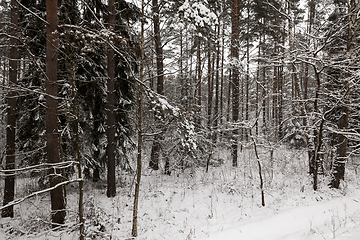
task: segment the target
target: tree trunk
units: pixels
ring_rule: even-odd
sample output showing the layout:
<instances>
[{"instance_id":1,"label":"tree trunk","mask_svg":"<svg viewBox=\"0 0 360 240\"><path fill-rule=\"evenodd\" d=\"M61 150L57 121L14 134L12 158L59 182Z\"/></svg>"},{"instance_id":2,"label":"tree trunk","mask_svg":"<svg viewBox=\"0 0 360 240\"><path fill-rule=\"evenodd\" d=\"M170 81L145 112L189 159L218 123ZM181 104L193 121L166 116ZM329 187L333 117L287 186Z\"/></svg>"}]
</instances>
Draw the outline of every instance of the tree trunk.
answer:
<instances>
[{"instance_id":1,"label":"tree trunk","mask_svg":"<svg viewBox=\"0 0 360 240\"><path fill-rule=\"evenodd\" d=\"M232 92L231 88L233 84L232 83L232 71L230 67L229 72L228 83L227 100L227 104L226 121L229 122L230 122L230 115L231 109L230 104L231 106L231 100Z\"/></svg>"},{"instance_id":2,"label":"tree trunk","mask_svg":"<svg viewBox=\"0 0 360 240\"><path fill-rule=\"evenodd\" d=\"M163 73L164 75L163 66L163 51L161 42L160 29L160 23L159 16L160 12L159 9L158 0L152 0L153 21L154 23L154 33L155 47L156 55L157 77L157 93L163 96L164 92L164 88L163 84L164 78ZM148 166L154 170L159 170L159 162L161 149L161 145L162 135L155 135L151 151L151 158Z\"/></svg>"},{"instance_id":3,"label":"tree trunk","mask_svg":"<svg viewBox=\"0 0 360 240\"><path fill-rule=\"evenodd\" d=\"M57 0L46 0L46 18L48 23L47 28L46 59L46 73L47 77L46 82L46 108L45 112L46 116L46 126L47 152L48 162L55 164L60 162L59 149L59 141L57 121L57 111L58 103L56 98L58 89L57 80L57 70L58 60L57 56L58 54L57 49L59 44L58 29ZM63 224L64 224L66 214L65 209L65 199L63 186L51 190L51 198L52 218L53 228ZM50 187L53 187L62 182L61 172L57 169L54 173L54 168L50 170Z\"/></svg>"},{"instance_id":4,"label":"tree trunk","mask_svg":"<svg viewBox=\"0 0 360 240\"><path fill-rule=\"evenodd\" d=\"M79 116L76 107L76 91L75 76L72 63L70 65L71 80L72 90L72 112L73 116L75 116L74 124L74 128L75 138L74 145L76 153L77 163L78 178L82 180L80 181L79 182L79 193L78 208L79 214L78 212L80 226L79 229L80 237L79 235L79 240L84 240L85 238L85 223L84 216L83 199L83 195L84 191L83 186L82 172L81 163L80 142L79 137L79 123L78 118Z\"/></svg>"},{"instance_id":5,"label":"tree trunk","mask_svg":"<svg viewBox=\"0 0 360 240\"><path fill-rule=\"evenodd\" d=\"M264 65L262 68L262 83L263 87L262 94L262 126L263 132L265 135L267 128L267 113L269 112L269 108L266 107L269 100L267 96L267 90L268 92L266 77L266 68ZM263 39L263 41L261 42L265 43L266 41L265 32L262 33ZM265 24L265 19L263 19L263 23ZM263 55L265 55L264 52L265 51L263 48Z\"/></svg>"},{"instance_id":6,"label":"tree trunk","mask_svg":"<svg viewBox=\"0 0 360 240\"><path fill-rule=\"evenodd\" d=\"M260 101L259 95L259 91L260 73L260 63L261 51L262 41L262 37L261 32L259 38L258 55L257 67L256 80L256 99L255 110L257 118L256 122L255 123L255 133L257 137L259 133L259 118L260 114L258 113L259 109L259 99Z\"/></svg>"},{"instance_id":7,"label":"tree trunk","mask_svg":"<svg viewBox=\"0 0 360 240\"><path fill-rule=\"evenodd\" d=\"M93 133L92 139L93 137L93 143L96 149L94 150L93 155L94 160L96 163L100 163L100 148L99 144L100 138L98 131L100 127L100 122L99 120L95 120L94 122L93 131L92 129ZM98 182L100 179L100 171L98 167L96 165L95 168L93 170L92 181L94 182ZM95 113L94 115L96 116Z\"/></svg>"},{"instance_id":8,"label":"tree trunk","mask_svg":"<svg viewBox=\"0 0 360 240\"><path fill-rule=\"evenodd\" d=\"M223 23L222 31L222 35L221 56L221 80L220 97L220 124L224 123L223 122L223 116L224 110L223 112L224 101L223 103L224 97L223 98L224 90L224 56L224 52L225 46L224 48L225 34L225 23Z\"/></svg>"},{"instance_id":9,"label":"tree trunk","mask_svg":"<svg viewBox=\"0 0 360 240\"><path fill-rule=\"evenodd\" d=\"M348 141L347 137L342 134L339 134L338 136L337 155L333 165L331 187L335 188L339 188L340 184L340 180L344 180L345 170L345 165L347 158L347 145ZM350 112L350 108L345 105L341 107L341 112L342 110L343 114L340 119L338 125L340 130L346 130L348 127Z\"/></svg>"},{"instance_id":10,"label":"tree trunk","mask_svg":"<svg viewBox=\"0 0 360 240\"><path fill-rule=\"evenodd\" d=\"M217 139L217 131L219 119L219 77L220 71L220 45L219 41L217 41L216 46L216 67L215 86L215 99L214 118L214 127L213 142L216 143ZM217 39L221 38L220 37L220 23L218 26L217 35Z\"/></svg>"},{"instance_id":11,"label":"tree trunk","mask_svg":"<svg viewBox=\"0 0 360 240\"><path fill-rule=\"evenodd\" d=\"M133 211L133 215L132 234L133 237L137 237L138 233L137 232L138 206L140 187L141 176L142 166L142 104L143 100L142 91L143 76L144 66L144 20L145 22L144 15L144 0L142 0L142 5L141 9L142 13L141 24L141 44L140 48L141 48L140 71L140 84L138 84L138 101L137 124L138 135L137 158L137 169L136 174L135 191Z\"/></svg>"},{"instance_id":12,"label":"tree trunk","mask_svg":"<svg viewBox=\"0 0 360 240\"><path fill-rule=\"evenodd\" d=\"M15 86L17 82L18 62L18 50L17 46L18 42L16 39L18 31L18 4L16 0L11 0L11 21L10 36L15 36L10 39L11 50L10 48L9 62L10 66L9 80L9 84L10 90L7 97L8 104L7 113L6 143L6 170L10 170L15 169L15 140L16 118L16 93ZM14 200L15 186L15 177L12 172L9 172L9 175L5 177L4 197L3 206ZM6 207L2 211L2 217L14 217L13 206Z\"/></svg>"},{"instance_id":13,"label":"tree trunk","mask_svg":"<svg viewBox=\"0 0 360 240\"><path fill-rule=\"evenodd\" d=\"M207 123L209 130L210 131L212 119L212 101L213 89L212 84L213 86L212 77L212 68L211 51L211 44L209 40L208 45L208 84L208 94L207 111L208 121Z\"/></svg>"},{"instance_id":14,"label":"tree trunk","mask_svg":"<svg viewBox=\"0 0 360 240\"><path fill-rule=\"evenodd\" d=\"M240 0L233 0L232 13L232 26L231 49L231 61L233 62L232 71L232 119L234 124L238 123L239 117L239 72L238 68L239 54L239 49L238 45L239 37L239 20ZM232 147L232 154L233 166L237 168L238 162L237 160L238 156L238 134L239 132L236 125L233 131L232 142L231 149Z\"/></svg>"},{"instance_id":15,"label":"tree trunk","mask_svg":"<svg viewBox=\"0 0 360 240\"><path fill-rule=\"evenodd\" d=\"M245 91L245 121L247 122L249 119L249 92L250 72L250 29L249 31L250 11L249 6L247 6L247 24L246 29L247 27L246 50L246 72ZM248 135L249 131L248 129L245 129L245 140L248 141L249 137Z\"/></svg>"},{"instance_id":16,"label":"tree trunk","mask_svg":"<svg viewBox=\"0 0 360 240\"><path fill-rule=\"evenodd\" d=\"M201 88L202 87L201 80L201 42L200 33L198 29L197 44L197 93L198 91L197 98L197 103L199 110L199 116L201 120L202 99L202 95Z\"/></svg>"},{"instance_id":17,"label":"tree trunk","mask_svg":"<svg viewBox=\"0 0 360 240\"><path fill-rule=\"evenodd\" d=\"M274 61L273 78L273 98L272 115L273 121L274 135L274 141L277 141L278 137L278 132L277 130L279 125L278 124L278 84L279 76L278 78L279 71L279 67L277 66L281 63ZM277 27L276 30L275 43L274 52L276 56L280 53L278 45L280 40L279 35L279 31L280 31ZM279 23L278 17L276 17L276 27L277 25L278 27Z\"/></svg>"},{"instance_id":18,"label":"tree trunk","mask_svg":"<svg viewBox=\"0 0 360 240\"><path fill-rule=\"evenodd\" d=\"M348 67L351 68L354 63L354 59L359 55L354 51L357 43L357 34L359 27L360 23L358 17L360 8L359 7L359 1L355 0L349 0L348 3L348 27L347 46L347 50L350 60L352 61ZM340 180L344 180L345 170L345 165L347 158L347 148L348 140L345 135L340 133L338 136L337 152L337 156L334 162L332 175L332 179L330 185L334 188L339 188ZM350 95L351 89L350 85L349 80L345 79L344 85L345 85L347 91L345 92L344 102L341 107L341 116L338 123L338 128L343 131L346 131L348 128L350 117ZM351 77L350 70L345 75L346 78Z\"/></svg>"},{"instance_id":19,"label":"tree trunk","mask_svg":"<svg viewBox=\"0 0 360 240\"><path fill-rule=\"evenodd\" d=\"M108 75L107 86L108 90L107 103L107 153L108 160L107 167L107 197L116 197L116 186L115 163L115 116L114 110L115 106L115 71L115 67L114 50L110 45L108 48ZM109 8L109 30L114 32L115 18L115 0L108 0ZM109 41L111 45L113 42L110 36Z\"/></svg>"}]
</instances>

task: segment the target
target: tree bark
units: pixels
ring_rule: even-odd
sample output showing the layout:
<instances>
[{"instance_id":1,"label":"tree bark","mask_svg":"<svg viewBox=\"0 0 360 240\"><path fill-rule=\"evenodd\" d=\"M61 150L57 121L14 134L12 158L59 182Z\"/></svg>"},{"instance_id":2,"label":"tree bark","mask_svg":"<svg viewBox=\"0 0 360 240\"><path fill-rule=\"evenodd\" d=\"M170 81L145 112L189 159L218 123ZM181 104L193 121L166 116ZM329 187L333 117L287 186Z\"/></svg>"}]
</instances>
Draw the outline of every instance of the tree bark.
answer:
<instances>
[{"instance_id":1,"label":"tree bark","mask_svg":"<svg viewBox=\"0 0 360 240\"><path fill-rule=\"evenodd\" d=\"M76 107L76 91L75 76L72 63L71 62L70 71L71 75L72 97L72 110L73 116L75 116L74 124L74 128L75 138L74 145L76 153L77 163L78 178L82 180L79 181L79 193L78 208L79 214L78 212L80 226L79 229L80 237L79 235L79 240L84 240L85 238L85 221L84 216L83 199L84 195L83 194L84 192L82 176L81 157L80 149L79 130L79 123L78 119L79 116Z\"/></svg>"},{"instance_id":2,"label":"tree bark","mask_svg":"<svg viewBox=\"0 0 360 240\"><path fill-rule=\"evenodd\" d=\"M223 110L224 104L223 100L224 100L223 94L224 96L224 52L225 46L224 48L225 34L225 23L223 23L222 30L222 36L221 55L221 80L220 97L220 124L224 123L223 122L223 115L224 111Z\"/></svg>"},{"instance_id":3,"label":"tree bark","mask_svg":"<svg viewBox=\"0 0 360 240\"><path fill-rule=\"evenodd\" d=\"M233 62L232 71L232 119L234 124L238 123L239 117L239 72L238 68L239 54L239 49L238 45L239 37L239 18L240 0L233 0L232 13L232 26L231 49L231 61ZM232 144L231 146L232 150L232 154L233 166L237 168L238 162L237 160L238 156L238 134L239 132L236 125L233 131Z\"/></svg>"},{"instance_id":4,"label":"tree bark","mask_svg":"<svg viewBox=\"0 0 360 240\"><path fill-rule=\"evenodd\" d=\"M213 142L216 143L217 139L217 131L219 119L219 95L220 97L219 91L220 63L220 25L219 23L217 33L216 52L216 67L215 86L215 96L214 121L214 125Z\"/></svg>"},{"instance_id":5,"label":"tree bark","mask_svg":"<svg viewBox=\"0 0 360 240\"><path fill-rule=\"evenodd\" d=\"M163 96L164 92L164 88L163 84L164 80L163 59L163 50L161 42L160 30L160 26L159 13L160 15L158 0L152 0L153 21L154 23L154 33L155 47L156 55L157 77L157 93ZM161 150L161 145L162 135L155 135L151 151L151 158L148 166L154 170L159 170L159 162Z\"/></svg>"},{"instance_id":6,"label":"tree bark","mask_svg":"<svg viewBox=\"0 0 360 240\"><path fill-rule=\"evenodd\" d=\"M249 119L249 92L250 72L250 32L249 28L250 20L250 10L248 5L247 8L247 24L246 29L247 27L246 50L246 72L245 91L245 121L248 121ZM244 133L245 135L245 140L248 141L249 137L248 135L249 131L248 129L245 129Z\"/></svg>"},{"instance_id":7,"label":"tree bark","mask_svg":"<svg viewBox=\"0 0 360 240\"><path fill-rule=\"evenodd\" d=\"M93 143L96 149L94 150L93 155L94 160L96 163L100 163L100 148L99 144L100 140L99 131L98 133L100 126L100 122L97 118L94 122L92 138L93 139ZM95 166L93 170L92 181L94 182L98 182L100 179L100 171L99 167ZM93 114L96 116L94 113Z\"/></svg>"},{"instance_id":8,"label":"tree bark","mask_svg":"<svg viewBox=\"0 0 360 240\"><path fill-rule=\"evenodd\" d=\"M200 120L201 118L202 95L201 86L202 88L201 79L201 58L201 43L200 32L198 28L197 45L197 90L198 94L197 95L197 103L199 110Z\"/></svg>"},{"instance_id":9,"label":"tree bark","mask_svg":"<svg viewBox=\"0 0 360 240\"><path fill-rule=\"evenodd\" d=\"M142 0L142 5L141 10L142 8L141 29L141 49L140 72L140 84L138 84L138 104L137 123L138 135L137 158L137 169L136 174L135 191L133 211L133 215L132 234L133 237L137 237L138 233L137 232L138 207L139 196L142 166L142 104L143 100L142 91L143 75L144 67L144 0Z\"/></svg>"},{"instance_id":10,"label":"tree bark","mask_svg":"<svg viewBox=\"0 0 360 240\"><path fill-rule=\"evenodd\" d=\"M278 132L277 130L279 125L278 118L278 84L279 76L278 78L279 73L279 69L278 65L281 63L274 61L273 78L273 96L272 101L273 99L273 104L272 108L273 128L275 129L274 134L275 141L277 141L278 137ZM274 52L276 56L280 53L278 45L280 40L279 35L279 28L276 28L276 32L275 41ZM279 23L278 17L276 17L276 27L277 25L278 27Z\"/></svg>"},{"instance_id":11,"label":"tree bark","mask_svg":"<svg viewBox=\"0 0 360 240\"><path fill-rule=\"evenodd\" d=\"M107 170L107 197L116 197L116 186L115 163L115 127L114 129L115 121L115 115L114 111L115 105L115 69L115 65L114 52L113 48L109 45L108 52L108 75L107 86L108 90L107 101L107 155L108 159ZM108 0L109 8L109 27L110 31L114 31L115 19L115 0ZM110 44L112 44L112 40L110 36Z\"/></svg>"},{"instance_id":12,"label":"tree bark","mask_svg":"<svg viewBox=\"0 0 360 240\"><path fill-rule=\"evenodd\" d=\"M10 35L13 36L10 40L11 49L10 50L9 61L10 66L9 81L10 90L7 97L7 102L8 106L7 111L7 117L6 140L6 170L10 170L15 169L15 140L16 118L16 95L15 86L17 82L18 64L18 50L17 46L18 42L16 39L18 31L18 4L16 0L11 0L11 20ZM14 200L15 186L15 177L11 171L5 178L4 197L3 206ZM2 217L14 217L13 205L3 209L2 212Z\"/></svg>"},{"instance_id":13,"label":"tree bark","mask_svg":"<svg viewBox=\"0 0 360 240\"><path fill-rule=\"evenodd\" d=\"M357 0L351 0L347 2L348 4L348 28L347 45L347 49L348 55L351 61L352 61L348 67L351 68L355 61L353 61L358 54L354 51L357 43L357 39L358 31L360 23L358 18L360 7L360 2ZM345 135L340 133L338 136L337 152L337 156L334 162L332 175L332 179L330 185L334 188L339 188L340 184L340 180L344 180L345 170L345 165L347 158L347 150L348 140ZM346 94L343 102L341 108L341 116L338 123L338 128L343 131L346 131L348 128L350 117L350 96L351 88L349 80L347 78L351 77L351 72L349 71L345 74L346 80L345 78L344 84L346 88Z\"/></svg>"},{"instance_id":14,"label":"tree bark","mask_svg":"<svg viewBox=\"0 0 360 240\"><path fill-rule=\"evenodd\" d=\"M211 51L211 44L209 39L208 44L208 77L207 75L208 81L208 93L207 112L208 120L207 124L210 131L212 120L212 111L213 91L212 72L213 64L212 66Z\"/></svg>"},{"instance_id":15,"label":"tree bark","mask_svg":"<svg viewBox=\"0 0 360 240\"><path fill-rule=\"evenodd\" d=\"M57 121L57 109L58 105L57 98L57 93L58 89L57 80L58 53L57 50L59 42L58 31L58 19L57 0L46 0L46 18L48 23L47 28L46 59L46 73L47 77L46 82L46 108L45 112L46 118L46 123L47 155L49 163L60 163L59 148L59 141ZM56 227L64 223L66 214L65 209L65 201L64 190L62 186L60 186L51 191L51 197L52 219L53 227ZM52 169L50 172L50 188L62 182L61 171Z\"/></svg>"}]
</instances>

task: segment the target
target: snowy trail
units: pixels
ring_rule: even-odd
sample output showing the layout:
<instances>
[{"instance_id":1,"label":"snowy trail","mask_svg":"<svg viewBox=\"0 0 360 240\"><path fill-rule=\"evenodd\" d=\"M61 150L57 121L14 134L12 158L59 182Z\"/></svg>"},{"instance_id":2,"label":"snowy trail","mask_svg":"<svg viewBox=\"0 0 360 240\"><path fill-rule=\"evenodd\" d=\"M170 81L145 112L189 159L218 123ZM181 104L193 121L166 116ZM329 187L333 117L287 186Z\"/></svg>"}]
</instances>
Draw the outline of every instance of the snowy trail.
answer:
<instances>
[{"instance_id":1,"label":"snowy trail","mask_svg":"<svg viewBox=\"0 0 360 240\"><path fill-rule=\"evenodd\" d=\"M219 239L236 240L240 239L253 240L286 240L333 239L335 234L335 239L348 240L360 240L360 201L355 197L344 197L325 202L321 202L307 206L297 207L282 211L274 215L261 217L258 219L238 221L237 217L233 216L231 223L225 226L219 231L211 231L208 239L214 240Z\"/></svg>"}]
</instances>

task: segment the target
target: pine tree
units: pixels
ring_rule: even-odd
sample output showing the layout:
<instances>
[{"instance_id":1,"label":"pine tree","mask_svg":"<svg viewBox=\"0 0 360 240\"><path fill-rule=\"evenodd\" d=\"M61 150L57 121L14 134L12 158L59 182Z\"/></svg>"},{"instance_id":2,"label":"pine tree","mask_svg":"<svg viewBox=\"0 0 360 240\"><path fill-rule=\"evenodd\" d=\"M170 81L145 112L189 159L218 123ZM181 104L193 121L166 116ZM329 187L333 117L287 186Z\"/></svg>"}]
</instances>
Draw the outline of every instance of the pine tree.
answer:
<instances>
[{"instance_id":1,"label":"pine tree","mask_svg":"<svg viewBox=\"0 0 360 240\"><path fill-rule=\"evenodd\" d=\"M19 6L16 0L11 0L11 19L10 34L12 37L10 40L10 44L11 46L9 58L10 63L9 76L9 85L11 89L7 96L8 102L7 120L6 139L6 170L11 170L15 169L15 140L16 118L16 90L14 89L17 83L18 61L18 49L17 47L18 43L17 39L18 31L18 22ZM9 176L5 176L4 199L3 204L4 206L14 200L15 186L15 177L12 172L8 172ZM1 216L4 217L14 217L13 205L3 209Z\"/></svg>"},{"instance_id":2,"label":"pine tree","mask_svg":"<svg viewBox=\"0 0 360 240\"><path fill-rule=\"evenodd\" d=\"M48 23L47 27L46 62L46 74L47 78L46 83L46 128L47 150L48 163L56 164L60 162L57 120L58 115L57 112L58 103L56 98L58 89L57 78L57 72L58 64L57 54L59 41L58 32L58 15L57 0L46 0L46 14ZM60 172L54 167L50 172L50 187L55 187L51 192L51 199L52 219L53 227L57 227L60 225L64 224L66 215L65 208L65 198L63 188L62 186L56 187L55 186L62 182L62 177L59 176Z\"/></svg>"},{"instance_id":3,"label":"pine tree","mask_svg":"<svg viewBox=\"0 0 360 240\"><path fill-rule=\"evenodd\" d=\"M340 116L337 124L340 131L346 132L349 126L351 107L350 109L350 104L351 84L349 79L353 78L352 77L352 68L355 66L358 55L357 51L355 51L355 47L357 43L358 34L358 30L360 25L359 21L357 17L359 13L359 1L353 0L348 2L347 7L346 23L347 25L346 48L346 56L349 60L349 62L346 71L343 76L342 85L343 91L343 100L340 104L339 108L340 112ZM348 137L343 133L339 133L337 137L337 155L334 162L332 172L332 179L330 185L334 188L339 188L340 184L340 180L344 180L345 170L345 165L347 158Z\"/></svg>"},{"instance_id":4,"label":"pine tree","mask_svg":"<svg viewBox=\"0 0 360 240\"><path fill-rule=\"evenodd\" d=\"M163 49L161 41L160 24L160 13L159 4L157 0L152 0L152 10L153 18L155 50L156 56L157 82L157 86L156 90L159 95L164 95L164 81L163 58ZM159 161L161 150L161 145L162 133L159 134L155 135L151 151L151 158L149 162L149 166L154 170L159 170ZM170 174L169 170L166 170L167 174ZM159 118L159 116L156 117Z\"/></svg>"},{"instance_id":5,"label":"pine tree","mask_svg":"<svg viewBox=\"0 0 360 240\"><path fill-rule=\"evenodd\" d=\"M107 197L114 197L116 194L115 156L115 131L114 127L115 123L115 116L114 112L115 104L115 96L114 98L115 87L114 83L115 79L115 67L114 50L112 45L113 41L110 36L109 42L110 42L108 49L108 64L107 97L107 156L108 160L107 167ZM115 0L108 0L109 8L109 15L108 19L109 27L109 31L112 32L114 31L115 19Z\"/></svg>"},{"instance_id":6,"label":"pine tree","mask_svg":"<svg viewBox=\"0 0 360 240\"><path fill-rule=\"evenodd\" d=\"M231 52L232 74L232 80L231 78L232 86L232 118L233 124L237 123L239 119L239 84L240 86L239 77L239 71L238 67L239 55L239 25L240 5L240 1L236 0L233 0L232 11L232 24L231 47ZM232 146L232 165L237 168L238 162L238 137L239 131L236 125L233 131L232 143L231 148Z\"/></svg>"}]
</instances>

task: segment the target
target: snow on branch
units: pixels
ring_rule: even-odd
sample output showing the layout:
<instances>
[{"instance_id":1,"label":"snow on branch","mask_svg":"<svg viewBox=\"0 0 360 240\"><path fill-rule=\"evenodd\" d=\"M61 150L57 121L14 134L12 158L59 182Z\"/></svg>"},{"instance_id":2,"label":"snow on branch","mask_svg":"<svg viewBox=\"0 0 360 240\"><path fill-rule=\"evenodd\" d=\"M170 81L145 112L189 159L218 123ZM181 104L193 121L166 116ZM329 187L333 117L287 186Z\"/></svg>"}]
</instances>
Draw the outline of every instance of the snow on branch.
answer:
<instances>
[{"instance_id":1,"label":"snow on branch","mask_svg":"<svg viewBox=\"0 0 360 240\"><path fill-rule=\"evenodd\" d=\"M4 206L0 207L0 210L7 208L11 206L19 204L24 201L34 196L48 192L53 190L61 186L76 182L80 182L84 180L82 179L75 179L73 180L65 181L58 184L52 187L42 190L32 193L22 198L14 200L10 202Z\"/></svg>"},{"instance_id":2,"label":"snow on branch","mask_svg":"<svg viewBox=\"0 0 360 240\"><path fill-rule=\"evenodd\" d=\"M0 177L3 176L15 175L20 173L23 172L33 170L44 170L53 168L62 169L67 168L73 165L79 164L78 162L74 161L66 161L68 162L52 163L46 163L32 166L21 168L14 169L8 170L0 170Z\"/></svg>"},{"instance_id":3,"label":"snow on branch","mask_svg":"<svg viewBox=\"0 0 360 240\"><path fill-rule=\"evenodd\" d=\"M195 25L199 27L204 27L205 25L209 26L213 24L213 23L218 24L218 20L216 14L214 13L208 8L203 4L199 2L196 2L191 5L188 0L185 0L184 4L179 8L179 12L184 14L183 15L184 19L191 22L194 22Z\"/></svg>"}]
</instances>

